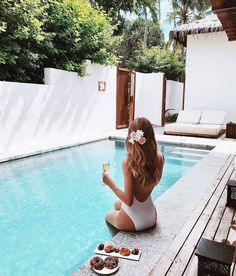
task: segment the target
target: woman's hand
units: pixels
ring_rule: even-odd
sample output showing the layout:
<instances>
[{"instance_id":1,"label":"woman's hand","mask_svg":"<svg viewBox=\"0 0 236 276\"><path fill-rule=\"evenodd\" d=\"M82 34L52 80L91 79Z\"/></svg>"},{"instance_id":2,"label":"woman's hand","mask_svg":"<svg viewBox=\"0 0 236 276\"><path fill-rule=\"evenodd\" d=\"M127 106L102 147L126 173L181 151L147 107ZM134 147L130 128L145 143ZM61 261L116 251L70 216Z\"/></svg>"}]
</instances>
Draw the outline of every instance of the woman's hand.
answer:
<instances>
[{"instance_id":1,"label":"woman's hand","mask_svg":"<svg viewBox=\"0 0 236 276\"><path fill-rule=\"evenodd\" d=\"M108 173L103 173L102 177L103 181L107 186L111 187L113 183L113 182Z\"/></svg>"}]
</instances>

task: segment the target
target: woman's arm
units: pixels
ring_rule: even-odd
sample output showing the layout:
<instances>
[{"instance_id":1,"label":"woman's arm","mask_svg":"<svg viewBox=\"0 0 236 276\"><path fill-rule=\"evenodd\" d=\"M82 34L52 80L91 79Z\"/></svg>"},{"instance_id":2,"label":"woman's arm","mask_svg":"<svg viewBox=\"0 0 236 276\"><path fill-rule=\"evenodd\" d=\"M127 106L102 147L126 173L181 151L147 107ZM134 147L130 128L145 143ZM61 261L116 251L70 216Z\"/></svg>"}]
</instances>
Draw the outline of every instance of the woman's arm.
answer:
<instances>
[{"instance_id":1,"label":"woman's arm","mask_svg":"<svg viewBox=\"0 0 236 276\"><path fill-rule=\"evenodd\" d=\"M133 203L134 195L133 182L133 178L132 173L128 165L126 160L123 160L122 163L122 167L124 178L124 191L118 188L114 181L109 177L109 175L104 173L103 176L103 182L107 185L109 186L119 199L129 206L131 206Z\"/></svg>"}]
</instances>

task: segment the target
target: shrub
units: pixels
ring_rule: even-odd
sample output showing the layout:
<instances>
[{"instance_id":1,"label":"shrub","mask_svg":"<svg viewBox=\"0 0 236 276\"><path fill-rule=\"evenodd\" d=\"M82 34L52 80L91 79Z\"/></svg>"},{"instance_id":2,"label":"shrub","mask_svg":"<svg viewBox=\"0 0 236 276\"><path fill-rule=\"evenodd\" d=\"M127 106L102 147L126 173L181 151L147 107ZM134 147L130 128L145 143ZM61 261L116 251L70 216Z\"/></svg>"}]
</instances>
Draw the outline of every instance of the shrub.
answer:
<instances>
[{"instance_id":1,"label":"shrub","mask_svg":"<svg viewBox=\"0 0 236 276\"><path fill-rule=\"evenodd\" d=\"M137 50L135 52L132 59L129 62L129 66L130 68L139 72L148 73L157 72L161 72L165 73L168 79L173 80L178 80L182 77L184 73L184 69L185 65L181 60L179 54L173 51L172 52L165 49L162 49L158 46L151 47L146 49L142 44L141 47Z\"/></svg>"},{"instance_id":2,"label":"shrub","mask_svg":"<svg viewBox=\"0 0 236 276\"><path fill-rule=\"evenodd\" d=\"M104 64L117 64L116 49L119 42L119 37L113 37L113 32L116 27L111 25L110 20L104 12L92 8L88 1L80 0L26 0L22 1L2 0L0 4L0 16L1 20L0 25L0 80L42 82L43 78L43 67L52 67L71 71L75 71L82 75L83 69L83 61L88 58L93 62Z\"/></svg>"}]
</instances>

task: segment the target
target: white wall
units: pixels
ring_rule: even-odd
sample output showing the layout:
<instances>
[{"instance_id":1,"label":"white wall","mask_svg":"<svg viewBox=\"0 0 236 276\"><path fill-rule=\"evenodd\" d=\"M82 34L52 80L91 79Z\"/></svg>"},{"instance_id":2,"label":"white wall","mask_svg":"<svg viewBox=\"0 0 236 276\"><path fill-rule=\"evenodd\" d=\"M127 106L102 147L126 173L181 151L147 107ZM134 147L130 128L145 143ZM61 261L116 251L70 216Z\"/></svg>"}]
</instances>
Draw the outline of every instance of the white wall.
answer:
<instances>
[{"instance_id":1,"label":"white wall","mask_svg":"<svg viewBox=\"0 0 236 276\"><path fill-rule=\"evenodd\" d=\"M183 99L183 83L175 81L169 80L167 80L166 83L166 110L169 109L174 109L178 114L181 109L182 111Z\"/></svg>"},{"instance_id":2,"label":"white wall","mask_svg":"<svg viewBox=\"0 0 236 276\"><path fill-rule=\"evenodd\" d=\"M203 110L207 109L216 110L222 110L226 111L226 122L232 121L236 123L236 41L229 42L225 33L226 32L219 32L215 33L196 35L189 35L187 43L186 83L185 98L185 109L198 109Z\"/></svg>"},{"instance_id":3,"label":"white wall","mask_svg":"<svg viewBox=\"0 0 236 276\"><path fill-rule=\"evenodd\" d=\"M9 152L15 152L20 153L29 150L74 143L81 139L115 129L116 115L116 68L92 64L87 67L88 76L80 78L76 73L53 69L45 69L45 85L31 84L8 82L0 82L0 155ZM98 81L107 81L107 92L98 92Z\"/></svg>"},{"instance_id":4,"label":"white wall","mask_svg":"<svg viewBox=\"0 0 236 276\"><path fill-rule=\"evenodd\" d=\"M140 117L145 117L150 120L152 124L156 125L161 126L162 122L162 101L163 85L163 81L164 73L152 73L148 74L140 73L136 73L136 81L135 104L135 118Z\"/></svg>"}]
</instances>

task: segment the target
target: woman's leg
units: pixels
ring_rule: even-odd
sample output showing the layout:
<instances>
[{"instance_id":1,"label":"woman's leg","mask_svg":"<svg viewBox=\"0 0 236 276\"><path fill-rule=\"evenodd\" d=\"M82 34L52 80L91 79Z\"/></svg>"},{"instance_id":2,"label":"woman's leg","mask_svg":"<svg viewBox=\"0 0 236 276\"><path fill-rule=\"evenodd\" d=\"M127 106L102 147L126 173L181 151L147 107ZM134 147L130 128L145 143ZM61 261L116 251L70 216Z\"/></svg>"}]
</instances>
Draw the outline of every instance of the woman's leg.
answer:
<instances>
[{"instance_id":1,"label":"woman's leg","mask_svg":"<svg viewBox=\"0 0 236 276\"><path fill-rule=\"evenodd\" d=\"M118 199L118 200L115 201L114 206L115 211L116 210L120 210L121 209L122 201Z\"/></svg>"},{"instance_id":2,"label":"woman's leg","mask_svg":"<svg viewBox=\"0 0 236 276\"><path fill-rule=\"evenodd\" d=\"M126 231L136 231L135 227L132 220L130 218L122 209L120 210L115 210L107 213L106 216L106 221L113 226L119 230Z\"/></svg>"}]
</instances>

